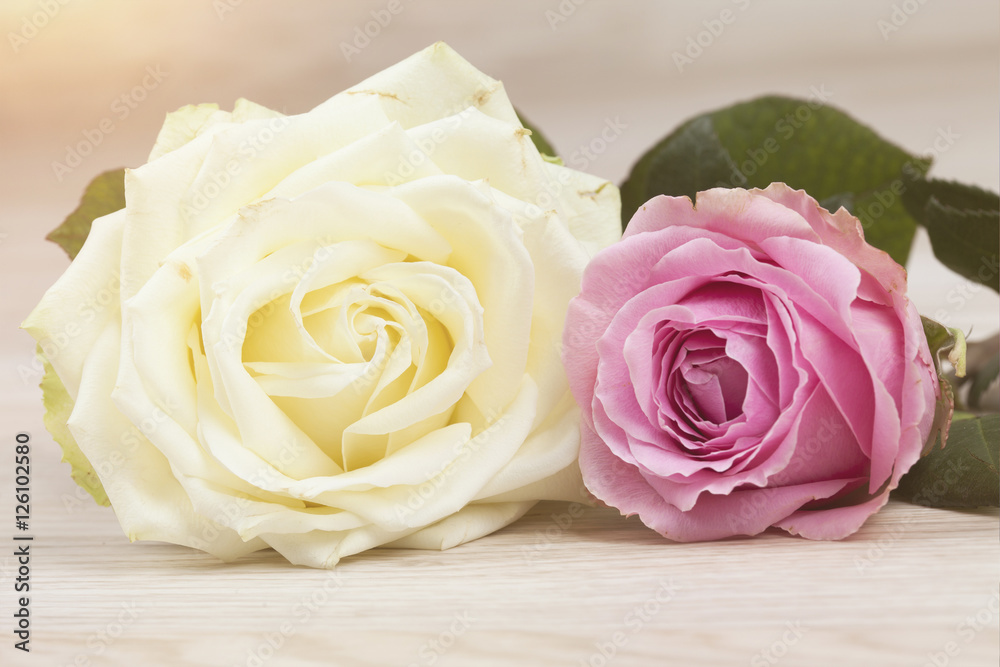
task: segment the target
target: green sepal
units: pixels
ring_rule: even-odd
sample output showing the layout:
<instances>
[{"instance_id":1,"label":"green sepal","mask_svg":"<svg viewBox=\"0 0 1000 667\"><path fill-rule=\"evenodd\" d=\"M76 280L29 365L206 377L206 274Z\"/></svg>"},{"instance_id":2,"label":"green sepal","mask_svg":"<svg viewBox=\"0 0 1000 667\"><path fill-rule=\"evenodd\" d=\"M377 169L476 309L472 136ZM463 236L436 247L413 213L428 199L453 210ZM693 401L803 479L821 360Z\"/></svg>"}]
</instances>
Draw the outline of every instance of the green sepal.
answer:
<instances>
[{"instance_id":1,"label":"green sepal","mask_svg":"<svg viewBox=\"0 0 1000 667\"><path fill-rule=\"evenodd\" d=\"M60 379L39 347L35 353L43 360L44 374L40 386L43 393L43 404L46 411L42 420L45 427L64 451L62 461L70 464L72 478L78 485L89 493L99 505L108 506L110 503L100 480L92 465L81 450L67 426L67 422L74 407L74 401L69 395Z\"/></svg>"},{"instance_id":2,"label":"green sepal","mask_svg":"<svg viewBox=\"0 0 1000 667\"><path fill-rule=\"evenodd\" d=\"M951 329L927 317L921 317L924 332L938 377L940 392L936 402L934 419L926 442L921 455L926 456L933 450L943 448L948 438L948 434L954 410L954 391L942 368L942 358L955 347L956 340L955 336L956 330Z\"/></svg>"},{"instance_id":3,"label":"green sepal","mask_svg":"<svg viewBox=\"0 0 1000 667\"><path fill-rule=\"evenodd\" d=\"M93 221L100 217L119 210L125 206L124 182L125 169L118 169L105 172L94 178L86 188L79 205L58 227L48 234L46 239L59 245L72 260L78 254L89 234Z\"/></svg>"},{"instance_id":4,"label":"green sepal","mask_svg":"<svg viewBox=\"0 0 1000 667\"><path fill-rule=\"evenodd\" d=\"M548 140L535 126L528 122L520 112L516 112L521 125L530 132L530 138L545 161L561 165L563 164L562 158L558 157L556 151Z\"/></svg>"},{"instance_id":5,"label":"green sepal","mask_svg":"<svg viewBox=\"0 0 1000 667\"><path fill-rule=\"evenodd\" d=\"M949 358L956 367L964 366L966 350L964 338L958 330L948 328L928 318L922 318L925 333L939 379L941 392L930 434L921 458L901 480L898 488L893 491L893 497L931 507L971 507L1000 505L1000 480L997 461L1000 442L1000 423L996 414L980 417L967 413L953 412L954 399L952 387L943 374L941 366L942 357L950 351Z\"/></svg>"}]
</instances>

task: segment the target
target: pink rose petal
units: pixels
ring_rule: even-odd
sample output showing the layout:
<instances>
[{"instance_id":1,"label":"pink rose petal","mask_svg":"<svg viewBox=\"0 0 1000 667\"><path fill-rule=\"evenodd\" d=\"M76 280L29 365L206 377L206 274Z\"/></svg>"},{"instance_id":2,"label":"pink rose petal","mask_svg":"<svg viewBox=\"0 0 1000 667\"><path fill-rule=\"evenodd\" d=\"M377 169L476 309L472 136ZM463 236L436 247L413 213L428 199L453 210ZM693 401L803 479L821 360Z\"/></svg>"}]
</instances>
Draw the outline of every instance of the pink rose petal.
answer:
<instances>
[{"instance_id":1,"label":"pink rose petal","mask_svg":"<svg viewBox=\"0 0 1000 667\"><path fill-rule=\"evenodd\" d=\"M564 356L571 387L583 410L580 466L587 485L596 496L627 514L638 514L646 524L671 539L686 541L756 534L773 525L812 539L839 539L854 532L880 506L920 454L933 420L938 384L917 312L905 296L905 272L886 255L865 243L859 222L843 210L831 214L802 192L777 183L764 190L717 189L699 193L696 206L687 198L655 197L637 211L621 242L599 253L585 272L582 291L571 305L564 337Z\"/></svg>"}]
</instances>

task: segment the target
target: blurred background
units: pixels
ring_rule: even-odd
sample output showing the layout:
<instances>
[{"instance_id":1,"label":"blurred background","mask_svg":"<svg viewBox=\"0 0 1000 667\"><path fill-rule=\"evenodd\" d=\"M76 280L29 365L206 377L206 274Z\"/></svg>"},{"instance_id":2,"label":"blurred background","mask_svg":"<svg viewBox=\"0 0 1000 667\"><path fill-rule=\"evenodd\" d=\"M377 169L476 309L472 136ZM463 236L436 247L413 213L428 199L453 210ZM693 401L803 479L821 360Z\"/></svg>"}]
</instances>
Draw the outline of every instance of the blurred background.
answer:
<instances>
[{"instance_id":1,"label":"blurred background","mask_svg":"<svg viewBox=\"0 0 1000 667\"><path fill-rule=\"evenodd\" d=\"M998 134L1000 71L1000 7L997 2L900 0L662 2L577 0L463 2L444 0L377 0L370 2L223 0L4 0L0 9L0 261L4 287L0 395L7 415L17 414L17 428L42 433L37 370L30 367L34 344L16 327L69 262L60 249L42 238L75 207L87 182L106 169L143 164L166 113L188 103L215 102L228 109L240 96L288 113L304 112L346 87L438 40L445 40L481 70L504 82L514 104L567 156L592 143L610 121L623 129L590 162L589 170L620 183L643 151L691 115L768 93L807 97L822 89L836 105L911 152L937 154L933 174L997 190L1000 177ZM983 338L998 330L998 300L992 291L969 284L934 261L922 236L910 261L910 292L921 310ZM61 465L42 466L57 488L72 486ZM939 151L933 142L944 134L952 138Z\"/></svg>"}]
</instances>

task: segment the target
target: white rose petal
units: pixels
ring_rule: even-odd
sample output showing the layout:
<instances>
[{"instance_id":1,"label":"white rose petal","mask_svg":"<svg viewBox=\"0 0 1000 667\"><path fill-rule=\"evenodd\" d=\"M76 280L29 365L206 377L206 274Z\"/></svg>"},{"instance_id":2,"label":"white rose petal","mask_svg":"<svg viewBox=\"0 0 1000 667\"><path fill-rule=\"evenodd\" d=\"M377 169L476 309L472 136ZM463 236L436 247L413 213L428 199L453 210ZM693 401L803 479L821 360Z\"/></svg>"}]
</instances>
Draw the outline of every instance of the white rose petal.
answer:
<instances>
[{"instance_id":1,"label":"white rose petal","mask_svg":"<svg viewBox=\"0 0 1000 667\"><path fill-rule=\"evenodd\" d=\"M23 325L39 342L76 405L67 425L96 471L128 537L186 544L227 559L270 546L295 563L324 567L371 547L449 548L514 522L539 499L583 500L578 465L579 419L558 354L565 313L590 255L620 236L619 200L613 184L542 160L499 83L480 73L444 44L436 44L300 115L286 116L241 99L231 113L210 105L188 106L168 116L146 165L126 172L126 209L96 221L84 249Z\"/></svg>"}]
</instances>

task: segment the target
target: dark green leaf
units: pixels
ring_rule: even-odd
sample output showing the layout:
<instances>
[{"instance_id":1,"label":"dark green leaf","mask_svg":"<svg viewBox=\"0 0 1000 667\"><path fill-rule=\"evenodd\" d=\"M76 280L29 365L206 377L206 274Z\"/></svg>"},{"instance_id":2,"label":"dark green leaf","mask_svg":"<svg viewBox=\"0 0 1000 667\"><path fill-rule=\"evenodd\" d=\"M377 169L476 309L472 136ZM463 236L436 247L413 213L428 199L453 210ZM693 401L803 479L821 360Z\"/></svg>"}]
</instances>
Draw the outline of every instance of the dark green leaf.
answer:
<instances>
[{"instance_id":1,"label":"dark green leaf","mask_svg":"<svg viewBox=\"0 0 1000 667\"><path fill-rule=\"evenodd\" d=\"M920 180L912 184L903 195L904 203L914 218L927 228L935 254L942 263L968 279L1000 290L1000 265L997 260L1000 247L1000 195L976 187L943 180Z\"/></svg>"},{"instance_id":2,"label":"dark green leaf","mask_svg":"<svg viewBox=\"0 0 1000 667\"><path fill-rule=\"evenodd\" d=\"M853 214L855 207L855 198L853 193L840 193L828 197L818 202L826 210L833 212L842 207Z\"/></svg>"},{"instance_id":3,"label":"dark green leaf","mask_svg":"<svg viewBox=\"0 0 1000 667\"><path fill-rule=\"evenodd\" d=\"M897 262L905 263L916 224L900 201L908 182L923 177L929 166L929 160L918 158L885 140L844 113L820 102L769 96L705 114L689 121L641 157L622 187L623 221L625 225L638 207L658 194L687 195L714 187L765 187L773 182L783 182L835 207L843 205L862 220L868 242L889 252Z\"/></svg>"},{"instance_id":4,"label":"dark green leaf","mask_svg":"<svg viewBox=\"0 0 1000 667\"><path fill-rule=\"evenodd\" d=\"M903 192L905 179L898 179L859 198L853 213L860 221L864 230L865 240L872 245L886 252L899 263L905 266L916 230L916 224L897 195L893 195L892 187L896 187L899 192ZM887 206L883 203L889 201L894 197L891 204Z\"/></svg>"},{"instance_id":5,"label":"dark green leaf","mask_svg":"<svg viewBox=\"0 0 1000 667\"><path fill-rule=\"evenodd\" d=\"M623 229L637 209L652 197L661 194L677 196L688 196L694 202L696 193L733 179L739 174L738 169L718 140L710 114L694 119L683 125L645 154L633 168L631 173L621 189Z\"/></svg>"},{"instance_id":6,"label":"dark green leaf","mask_svg":"<svg viewBox=\"0 0 1000 667\"><path fill-rule=\"evenodd\" d=\"M531 124L518 112L516 112L519 120L524 128L528 129L531 133L531 140L539 152L543 157L554 158L558 157L554 148L544 135Z\"/></svg>"},{"instance_id":7,"label":"dark green leaf","mask_svg":"<svg viewBox=\"0 0 1000 667\"><path fill-rule=\"evenodd\" d=\"M93 220L125 207L124 182L124 168L105 172L96 177L87 187L79 205L64 221L61 225L52 231L46 238L62 247L71 259L75 258L89 234Z\"/></svg>"},{"instance_id":8,"label":"dark green leaf","mask_svg":"<svg viewBox=\"0 0 1000 667\"><path fill-rule=\"evenodd\" d=\"M1000 479L998 475L1000 452L1000 415L993 414L976 418L956 419L952 424L946 447L934 451L916 463L902 479L900 485L893 493L894 497L918 504L933 507L963 507L1000 506Z\"/></svg>"}]
</instances>

